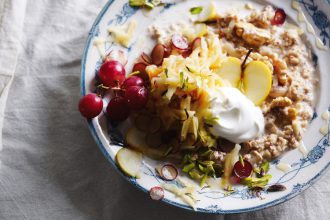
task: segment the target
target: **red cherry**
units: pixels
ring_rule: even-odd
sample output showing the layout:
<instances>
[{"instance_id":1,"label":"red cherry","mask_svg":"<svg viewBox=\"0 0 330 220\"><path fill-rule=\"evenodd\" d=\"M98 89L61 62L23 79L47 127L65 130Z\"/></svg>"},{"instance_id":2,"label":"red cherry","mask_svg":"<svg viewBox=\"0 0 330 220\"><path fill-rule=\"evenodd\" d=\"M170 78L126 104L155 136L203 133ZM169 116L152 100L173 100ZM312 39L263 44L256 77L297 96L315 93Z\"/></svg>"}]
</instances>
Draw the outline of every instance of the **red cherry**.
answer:
<instances>
[{"instance_id":1,"label":"red cherry","mask_svg":"<svg viewBox=\"0 0 330 220\"><path fill-rule=\"evenodd\" d=\"M83 116L89 119L93 118L99 115L101 112L103 108L103 102L102 98L93 93L90 93L81 98L79 102L79 110L82 115Z\"/></svg>"},{"instance_id":2,"label":"red cherry","mask_svg":"<svg viewBox=\"0 0 330 220\"><path fill-rule=\"evenodd\" d=\"M125 89L131 86L143 86L144 84L144 82L142 78L137 76L132 76L128 78L124 81L124 82L122 86Z\"/></svg>"},{"instance_id":3,"label":"red cherry","mask_svg":"<svg viewBox=\"0 0 330 220\"><path fill-rule=\"evenodd\" d=\"M237 161L234 166L233 171L236 176L242 179L249 177L251 175L253 168L251 164L251 163L246 160L243 160L243 165L241 161Z\"/></svg>"},{"instance_id":4,"label":"red cherry","mask_svg":"<svg viewBox=\"0 0 330 220\"><path fill-rule=\"evenodd\" d=\"M123 121L128 118L130 112L125 99L123 97L119 96L112 98L109 103L106 110L110 120L115 121Z\"/></svg>"},{"instance_id":5,"label":"red cherry","mask_svg":"<svg viewBox=\"0 0 330 220\"><path fill-rule=\"evenodd\" d=\"M120 62L113 60L109 61L107 61L103 63L99 71L99 73L98 75L100 79L105 86L112 87L120 86L123 82L125 79L125 71L124 67Z\"/></svg>"},{"instance_id":6,"label":"red cherry","mask_svg":"<svg viewBox=\"0 0 330 220\"><path fill-rule=\"evenodd\" d=\"M147 103L148 99L148 91L145 87L137 86L131 86L127 88L125 92L125 96L124 96L127 102L128 107L133 110L139 110L143 108Z\"/></svg>"},{"instance_id":7,"label":"red cherry","mask_svg":"<svg viewBox=\"0 0 330 220\"><path fill-rule=\"evenodd\" d=\"M281 25L285 22L286 18L286 14L284 10L280 8L276 10L275 13L275 14L272 20L271 19L271 24L274 25Z\"/></svg>"}]
</instances>

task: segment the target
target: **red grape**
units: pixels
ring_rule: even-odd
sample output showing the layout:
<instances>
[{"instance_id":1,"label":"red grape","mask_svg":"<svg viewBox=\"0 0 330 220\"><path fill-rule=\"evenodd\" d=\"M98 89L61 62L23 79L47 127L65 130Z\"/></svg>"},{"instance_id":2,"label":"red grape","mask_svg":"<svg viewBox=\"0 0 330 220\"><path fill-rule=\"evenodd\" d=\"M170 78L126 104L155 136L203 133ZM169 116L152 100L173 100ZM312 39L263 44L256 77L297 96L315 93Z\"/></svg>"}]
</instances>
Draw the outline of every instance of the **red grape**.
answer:
<instances>
[{"instance_id":1,"label":"red grape","mask_svg":"<svg viewBox=\"0 0 330 220\"><path fill-rule=\"evenodd\" d=\"M143 108L147 103L148 99L148 92L146 88L145 87L137 86L131 86L127 88L125 92L125 96L124 96L127 102L129 108L133 110L139 110Z\"/></svg>"},{"instance_id":2,"label":"red grape","mask_svg":"<svg viewBox=\"0 0 330 220\"><path fill-rule=\"evenodd\" d=\"M286 14L284 10L282 9L277 9L275 12L275 14L272 20L271 19L271 24L274 25L281 25L285 22L286 18Z\"/></svg>"},{"instance_id":3,"label":"red grape","mask_svg":"<svg viewBox=\"0 0 330 220\"><path fill-rule=\"evenodd\" d=\"M136 63L133 67L133 72L138 71L142 74L146 74L146 67L147 65L143 63Z\"/></svg>"},{"instance_id":4,"label":"red grape","mask_svg":"<svg viewBox=\"0 0 330 220\"><path fill-rule=\"evenodd\" d=\"M107 62L103 63L99 71L99 73L98 75L100 79L105 86L111 87L115 87L121 85L125 79L125 71L124 67L120 62L113 60L109 61L105 61Z\"/></svg>"},{"instance_id":5,"label":"red grape","mask_svg":"<svg viewBox=\"0 0 330 220\"><path fill-rule=\"evenodd\" d=\"M130 112L128 107L127 106L126 100L122 97L121 96L117 96L117 97L112 98L109 103L106 110L109 117L111 121L123 121L128 118Z\"/></svg>"},{"instance_id":6,"label":"red grape","mask_svg":"<svg viewBox=\"0 0 330 220\"><path fill-rule=\"evenodd\" d=\"M175 34L173 35L171 40L174 47L180 50L184 50L188 48L189 46L187 39L181 35L177 34Z\"/></svg>"},{"instance_id":7,"label":"red grape","mask_svg":"<svg viewBox=\"0 0 330 220\"><path fill-rule=\"evenodd\" d=\"M81 114L85 117L89 119L93 118L100 114L103 108L103 102L102 98L93 93L90 93L81 98L79 102L79 110Z\"/></svg>"},{"instance_id":8,"label":"red grape","mask_svg":"<svg viewBox=\"0 0 330 220\"><path fill-rule=\"evenodd\" d=\"M119 62L124 66L126 65L128 61L126 55L124 54L126 53L121 50L112 50L106 57L106 61L110 61L114 60Z\"/></svg>"},{"instance_id":9,"label":"red grape","mask_svg":"<svg viewBox=\"0 0 330 220\"><path fill-rule=\"evenodd\" d=\"M192 50L196 49L196 48L201 46L201 39L202 38L199 37L195 38L191 44L191 46Z\"/></svg>"},{"instance_id":10,"label":"red grape","mask_svg":"<svg viewBox=\"0 0 330 220\"><path fill-rule=\"evenodd\" d=\"M122 86L125 89L131 86L143 86L144 84L144 82L142 78L137 76L134 76L134 75L130 77L125 80Z\"/></svg>"},{"instance_id":11,"label":"red grape","mask_svg":"<svg viewBox=\"0 0 330 220\"><path fill-rule=\"evenodd\" d=\"M235 175L241 179L249 177L251 175L253 168L251 164L251 163L246 160L243 160L243 164L242 163L241 161L237 161L234 166L233 170ZM244 167L243 165L244 164Z\"/></svg>"},{"instance_id":12,"label":"red grape","mask_svg":"<svg viewBox=\"0 0 330 220\"><path fill-rule=\"evenodd\" d=\"M230 181L231 184L236 184L240 183L241 179L242 178L237 177L235 174L231 176L229 181Z\"/></svg>"},{"instance_id":13,"label":"red grape","mask_svg":"<svg viewBox=\"0 0 330 220\"><path fill-rule=\"evenodd\" d=\"M151 198L151 199L156 200L160 200L164 198L164 189L158 186L155 186L151 188L149 192L149 194Z\"/></svg>"},{"instance_id":14,"label":"red grape","mask_svg":"<svg viewBox=\"0 0 330 220\"><path fill-rule=\"evenodd\" d=\"M141 62L142 63L136 63L133 67L133 72L139 71L140 73L138 74L140 78L141 77L143 80L147 81L149 80L148 73L147 75L146 69L147 65L146 64Z\"/></svg>"},{"instance_id":15,"label":"red grape","mask_svg":"<svg viewBox=\"0 0 330 220\"><path fill-rule=\"evenodd\" d=\"M185 49L187 50L182 50L182 51L181 55L185 58L189 56L190 56L190 55L192 51L191 49Z\"/></svg>"}]
</instances>

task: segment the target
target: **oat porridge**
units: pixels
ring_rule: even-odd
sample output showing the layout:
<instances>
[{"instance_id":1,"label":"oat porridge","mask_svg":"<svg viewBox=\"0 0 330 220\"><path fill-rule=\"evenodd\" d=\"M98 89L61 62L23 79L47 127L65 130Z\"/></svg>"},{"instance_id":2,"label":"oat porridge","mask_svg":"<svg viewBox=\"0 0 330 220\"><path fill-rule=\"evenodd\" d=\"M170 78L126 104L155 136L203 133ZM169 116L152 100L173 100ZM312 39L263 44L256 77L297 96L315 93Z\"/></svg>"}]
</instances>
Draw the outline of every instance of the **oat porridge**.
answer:
<instances>
[{"instance_id":1,"label":"oat porridge","mask_svg":"<svg viewBox=\"0 0 330 220\"><path fill-rule=\"evenodd\" d=\"M314 75L315 70L312 61L311 52L305 45L300 36L302 33L300 29L294 25L287 23L283 25L274 25L274 17L275 11L272 6L265 6L262 11L252 10L250 14L244 18L238 18L235 13L229 12L216 17L210 21L206 21L207 29L204 34L198 33L208 41L215 35L219 40L218 44L221 56L238 58L242 63L251 48L252 50L245 63L246 66L252 61L261 61L272 71L272 82L271 89L267 97L259 106L262 111L265 121L265 129L263 134L250 140L238 143L242 146L241 152L247 160L258 163L265 159L269 161L279 156L288 150L296 148L300 145L303 133L306 129L313 113L314 84L318 82ZM179 31L186 37L188 41L193 43L195 35L188 23L173 24L166 29L153 26L150 27L151 34L162 44L170 42L171 37ZM220 137L216 140L214 140L213 147L221 149L213 152L219 160L224 160L226 152L233 148L235 143L231 143L224 137ZM215 61L210 67L211 71L217 71L217 67L212 65L220 65L221 61ZM204 29L198 25L194 27L200 32ZM147 72L153 74L150 68L147 68ZM214 137L208 136L212 141ZM238 130L240 125L236 125Z\"/></svg>"},{"instance_id":2,"label":"oat porridge","mask_svg":"<svg viewBox=\"0 0 330 220\"><path fill-rule=\"evenodd\" d=\"M148 34L156 41L152 50L143 52L136 60L132 71L126 79L124 67L128 61L122 51L112 51L108 54L102 53L103 62L97 75L101 83L97 89L110 89L113 95L106 109L108 120L118 123L129 119L131 123L125 135L125 143L129 148L122 148L116 155L117 163L126 174L133 177L138 177L138 165L133 161L142 161L142 154L154 159L172 162L156 169L158 173L166 182L176 178L180 172L194 180L202 187L211 186L214 179L221 178L221 188L230 192L233 184L242 184L257 190L264 189L272 176L268 172L269 162L290 150L303 145L302 139L312 117L315 103L315 89L318 82L311 50L306 46L302 30L297 26L287 21L285 12L281 9L275 9L269 5L257 10L247 3L244 7L250 12L240 17L235 9L217 15L215 4L211 3L207 8L195 7L190 9L191 15L190 21L179 21L161 26L153 24L148 27ZM118 43L127 47L137 25L134 20L125 27L110 27L109 32ZM161 198L162 188L156 187L150 194L152 198ZM165 184L163 188L177 195L183 194ZM275 186L269 190L279 191L284 190L285 186ZM194 198L183 198L189 204L195 204ZM102 40L98 39L93 44L99 48ZM288 167L284 164L280 164L284 171ZM98 104L99 110L104 105Z\"/></svg>"}]
</instances>

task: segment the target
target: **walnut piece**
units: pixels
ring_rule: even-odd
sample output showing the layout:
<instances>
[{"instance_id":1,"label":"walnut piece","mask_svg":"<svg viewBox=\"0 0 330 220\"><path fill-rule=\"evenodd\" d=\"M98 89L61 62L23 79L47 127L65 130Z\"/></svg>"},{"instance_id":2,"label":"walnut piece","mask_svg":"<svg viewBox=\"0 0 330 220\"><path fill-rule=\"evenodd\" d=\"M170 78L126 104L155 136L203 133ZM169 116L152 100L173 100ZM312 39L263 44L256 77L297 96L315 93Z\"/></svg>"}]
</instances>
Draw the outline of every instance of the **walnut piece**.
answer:
<instances>
[{"instance_id":1,"label":"walnut piece","mask_svg":"<svg viewBox=\"0 0 330 220\"><path fill-rule=\"evenodd\" d=\"M270 35L269 31L259 28L250 23L243 22L239 22L235 24L235 32L237 35L237 30L239 30L238 32L241 36L243 40L252 46L260 47L261 46L267 43L270 39Z\"/></svg>"},{"instance_id":2,"label":"walnut piece","mask_svg":"<svg viewBox=\"0 0 330 220\"><path fill-rule=\"evenodd\" d=\"M292 103L291 99L287 97L278 97L274 99L273 99L270 105L270 108L281 107L286 107L291 105Z\"/></svg>"}]
</instances>

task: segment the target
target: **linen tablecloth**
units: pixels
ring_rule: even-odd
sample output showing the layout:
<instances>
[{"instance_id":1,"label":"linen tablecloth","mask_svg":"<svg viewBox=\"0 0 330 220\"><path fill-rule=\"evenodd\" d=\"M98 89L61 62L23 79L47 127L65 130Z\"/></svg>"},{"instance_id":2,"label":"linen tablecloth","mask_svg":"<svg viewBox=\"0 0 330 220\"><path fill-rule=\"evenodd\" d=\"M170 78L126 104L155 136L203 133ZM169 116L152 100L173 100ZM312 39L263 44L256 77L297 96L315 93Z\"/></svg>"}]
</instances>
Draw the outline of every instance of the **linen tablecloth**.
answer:
<instances>
[{"instance_id":1,"label":"linen tablecloth","mask_svg":"<svg viewBox=\"0 0 330 220\"><path fill-rule=\"evenodd\" d=\"M292 200L278 206L255 212L237 215L212 215L198 214L170 206L164 203L151 201L148 196L136 189L122 178L103 156L90 135L87 125L77 111L77 104L80 97L79 90L80 64L85 41L92 23L107 0L0 0L0 128L3 123L2 146L0 153L0 219L159 219L302 219L330 219L330 173L328 172L313 186Z\"/></svg>"}]
</instances>

